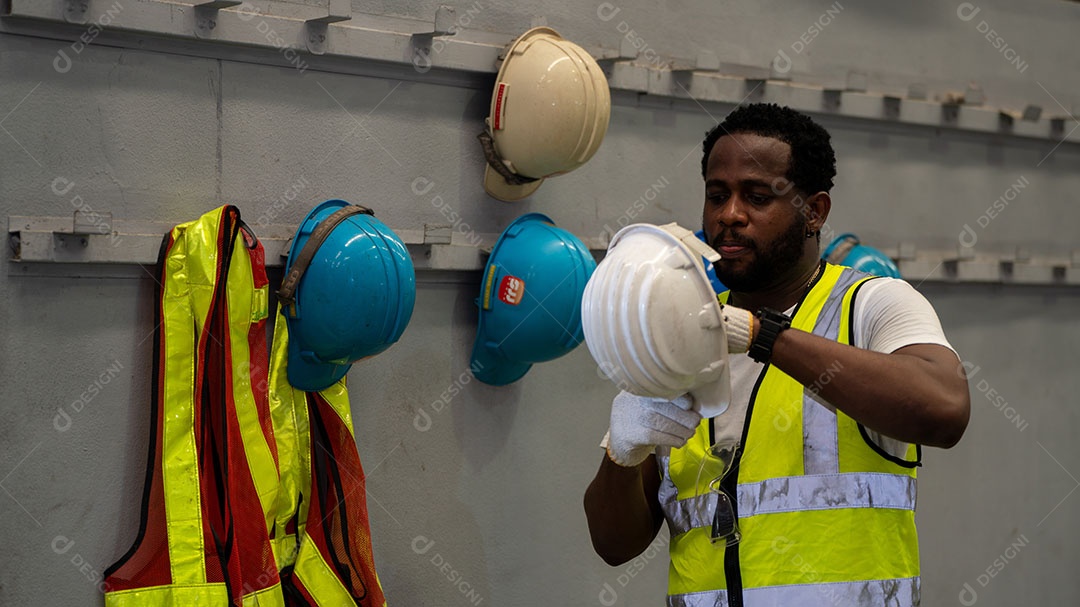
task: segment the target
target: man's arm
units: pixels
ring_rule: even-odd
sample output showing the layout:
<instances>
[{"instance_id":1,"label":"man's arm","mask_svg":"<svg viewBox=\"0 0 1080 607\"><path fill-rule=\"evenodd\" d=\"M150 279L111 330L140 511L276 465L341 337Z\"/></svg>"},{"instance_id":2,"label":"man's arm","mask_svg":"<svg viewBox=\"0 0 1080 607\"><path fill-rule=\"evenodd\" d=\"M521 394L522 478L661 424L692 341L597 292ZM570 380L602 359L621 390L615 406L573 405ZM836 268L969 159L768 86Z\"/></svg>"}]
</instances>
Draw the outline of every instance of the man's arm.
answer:
<instances>
[{"instance_id":1,"label":"man's arm","mask_svg":"<svg viewBox=\"0 0 1080 607\"><path fill-rule=\"evenodd\" d=\"M933 344L916 344L903 347L889 355L857 348L797 330L786 330L780 334L774 345L771 363L805 386L813 387L826 400L868 428L902 441L947 448L956 444L966 429L970 413L970 400L967 381L955 353L944 346Z\"/></svg>"},{"instance_id":2,"label":"man's arm","mask_svg":"<svg viewBox=\"0 0 1080 607\"><path fill-rule=\"evenodd\" d=\"M658 496L660 477L656 457L651 455L639 466L625 467L617 465L605 455L598 471L585 493L584 503L589 530L594 549L608 565L616 566L633 559L648 547L659 531L663 518Z\"/></svg>"}]
</instances>

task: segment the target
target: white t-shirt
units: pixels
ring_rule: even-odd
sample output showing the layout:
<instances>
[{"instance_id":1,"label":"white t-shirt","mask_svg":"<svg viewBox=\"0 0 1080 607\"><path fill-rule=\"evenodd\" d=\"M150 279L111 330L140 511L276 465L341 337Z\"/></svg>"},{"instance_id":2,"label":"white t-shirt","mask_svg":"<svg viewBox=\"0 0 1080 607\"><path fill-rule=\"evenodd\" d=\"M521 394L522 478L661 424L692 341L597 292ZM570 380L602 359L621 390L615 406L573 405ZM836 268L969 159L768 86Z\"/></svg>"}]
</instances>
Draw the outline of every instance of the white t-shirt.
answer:
<instances>
[{"instance_id":1,"label":"white t-shirt","mask_svg":"<svg viewBox=\"0 0 1080 607\"><path fill-rule=\"evenodd\" d=\"M888 354L906 346L917 344L939 344L955 351L946 339L935 311L927 299L906 281L890 278L878 278L865 283L857 294L853 311L855 327L854 346L865 349ZM754 385L763 365L752 360L745 354L733 354L730 358L732 389L732 400L728 410L715 419L716 443L740 439L746 410ZM908 444L883 435L867 428L869 437L885 451L899 458L905 458ZM791 316L794 306L784 312Z\"/></svg>"}]
</instances>

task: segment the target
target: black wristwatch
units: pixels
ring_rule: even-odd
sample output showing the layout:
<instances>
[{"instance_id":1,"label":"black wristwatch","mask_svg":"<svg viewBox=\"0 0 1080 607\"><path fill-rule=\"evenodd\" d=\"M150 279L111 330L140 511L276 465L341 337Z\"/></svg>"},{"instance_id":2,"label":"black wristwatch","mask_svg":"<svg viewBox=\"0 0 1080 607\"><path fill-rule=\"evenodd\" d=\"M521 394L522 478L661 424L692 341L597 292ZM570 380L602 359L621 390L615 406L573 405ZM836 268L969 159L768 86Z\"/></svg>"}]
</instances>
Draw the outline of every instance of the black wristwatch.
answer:
<instances>
[{"instance_id":1,"label":"black wristwatch","mask_svg":"<svg viewBox=\"0 0 1080 607\"><path fill-rule=\"evenodd\" d=\"M761 308L757 313L760 323L759 332L750 346L748 354L750 358L759 363L766 363L771 357L773 346L779 334L783 331L791 327L791 318L778 311L768 308Z\"/></svg>"}]
</instances>

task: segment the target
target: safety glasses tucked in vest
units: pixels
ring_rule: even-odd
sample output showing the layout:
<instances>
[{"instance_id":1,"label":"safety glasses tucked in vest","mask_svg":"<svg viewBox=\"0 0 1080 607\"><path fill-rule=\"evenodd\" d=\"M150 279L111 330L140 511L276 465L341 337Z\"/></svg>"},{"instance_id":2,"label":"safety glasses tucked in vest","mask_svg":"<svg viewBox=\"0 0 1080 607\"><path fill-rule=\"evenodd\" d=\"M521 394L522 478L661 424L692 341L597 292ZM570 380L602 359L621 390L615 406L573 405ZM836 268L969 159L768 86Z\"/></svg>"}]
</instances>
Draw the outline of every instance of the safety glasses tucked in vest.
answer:
<instances>
[{"instance_id":1,"label":"safety glasses tucked in vest","mask_svg":"<svg viewBox=\"0 0 1080 607\"><path fill-rule=\"evenodd\" d=\"M740 542L741 536L733 504L735 497L729 494L721 485L725 477L731 472L733 460L738 448L738 441L714 444L706 451L700 465L695 485L698 498L704 495L715 496L716 501L712 516L710 538L714 545L730 546ZM703 479L710 479L705 487L701 486Z\"/></svg>"}]
</instances>

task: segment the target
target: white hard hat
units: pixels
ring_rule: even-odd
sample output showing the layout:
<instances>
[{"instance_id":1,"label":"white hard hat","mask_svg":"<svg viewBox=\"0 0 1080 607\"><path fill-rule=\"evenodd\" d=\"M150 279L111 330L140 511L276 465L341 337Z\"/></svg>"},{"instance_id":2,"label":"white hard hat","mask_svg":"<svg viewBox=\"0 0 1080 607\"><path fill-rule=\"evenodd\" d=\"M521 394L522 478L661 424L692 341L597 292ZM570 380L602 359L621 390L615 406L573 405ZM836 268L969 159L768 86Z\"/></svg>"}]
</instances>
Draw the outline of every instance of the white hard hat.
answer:
<instances>
[{"instance_id":1,"label":"white hard hat","mask_svg":"<svg viewBox=\"0 0 1080 607\"><path fill-rule=\"evenodd\" d=\"M726 411L731 398L728 344L719 303L701 262L702 257L716 262L720 256L688 230L672 223L664 226L633 224L622 229L612 239L606 256L597 267L584 291L582 313L583 330L588 349L604 373L620 388L637 395L671 399L686 393L694 396L695 408L703 417L713 417Z\"/></svg>"},{"instance_id":2,"label":"white hard hat","mask_svg":"<svg viewBox=\"0 0 1080 607\"><path fill-rule=\"evenodd\" d=\"M572 171L586 162L598 149L607 130L610 113L610 95L607 82L597 62L581 47L564 39L551 28L539 27L527 31L510 45L499 71L484 132L479 135L487 161L483 187L492 197L506 201L520 200L535 192L544 178Z\"/></svg>"}]
</instances>

